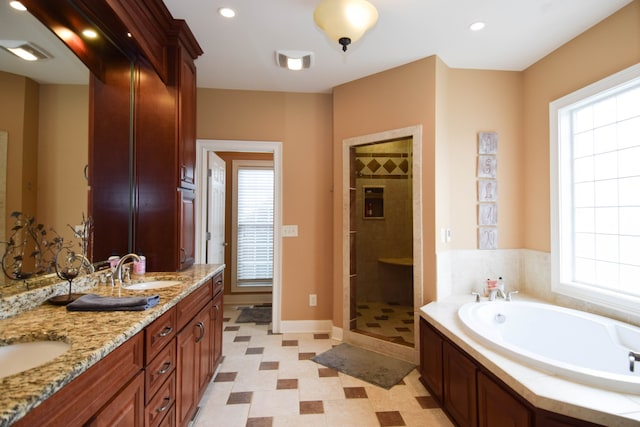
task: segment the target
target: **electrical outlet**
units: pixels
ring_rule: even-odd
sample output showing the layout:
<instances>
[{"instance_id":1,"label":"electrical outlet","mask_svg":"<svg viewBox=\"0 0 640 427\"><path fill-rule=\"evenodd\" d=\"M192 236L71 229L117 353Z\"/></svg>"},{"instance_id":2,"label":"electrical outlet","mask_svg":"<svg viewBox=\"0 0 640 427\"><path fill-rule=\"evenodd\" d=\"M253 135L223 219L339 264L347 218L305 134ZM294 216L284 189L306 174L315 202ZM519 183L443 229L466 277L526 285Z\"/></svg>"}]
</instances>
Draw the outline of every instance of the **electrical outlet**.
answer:
<instances>
[{"instance_id":1,"label":"electrical outlet","mask_svg":"<svg viewBox=\"0 0 640 427\"><path fill-rule=\"evenodd\" d=\"M317 306L317 295L315 294L310 294L309 297L309 306Z\"/></svg>"}]
</instances>

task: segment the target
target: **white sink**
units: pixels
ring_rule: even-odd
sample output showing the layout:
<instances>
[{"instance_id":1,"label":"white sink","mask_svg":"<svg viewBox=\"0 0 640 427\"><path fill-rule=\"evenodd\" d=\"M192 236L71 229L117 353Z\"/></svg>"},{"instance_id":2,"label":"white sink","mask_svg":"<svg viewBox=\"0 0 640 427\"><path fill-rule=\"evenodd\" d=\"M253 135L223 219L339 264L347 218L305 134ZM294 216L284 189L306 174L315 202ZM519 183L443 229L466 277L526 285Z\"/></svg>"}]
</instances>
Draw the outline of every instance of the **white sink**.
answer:
<instances>
[{"instance_id":1,"label":"white sink","mask_svg":"<svg viewBox=\"0 0 640 427\"><path fill-rule=\"evenodd\" d=\"M132 290L144 290L157 289L169 287L177 285L184 283L176 280L157 280L155 281L133 283L128 285L122 286L123 289Z\"/></svg>"},{"instance_id":2,"label":"white sink","mask_svg":"<svg viewBox=\"0 0 640 427\"><path fill-rule=\"evenodd\" d=\"M59 341L45 341L37 341L11 344L7 345L0 345L0 378L2 378L22 372L42 365L47 363L66 352L70 348L69 344Z\"/></svg>"}]
</instances>

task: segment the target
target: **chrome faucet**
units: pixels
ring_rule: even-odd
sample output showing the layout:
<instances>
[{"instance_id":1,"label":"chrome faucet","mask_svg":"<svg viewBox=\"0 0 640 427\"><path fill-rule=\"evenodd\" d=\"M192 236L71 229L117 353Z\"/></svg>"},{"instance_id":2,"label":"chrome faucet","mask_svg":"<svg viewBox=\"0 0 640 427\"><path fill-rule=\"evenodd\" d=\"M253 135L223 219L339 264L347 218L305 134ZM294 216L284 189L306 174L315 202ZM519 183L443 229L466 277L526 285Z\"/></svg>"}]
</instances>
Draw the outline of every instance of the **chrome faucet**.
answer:
<instances>
[{"instance_id":1,"label":"chrome faucet","mask_svg":"<svg viewBox=\"0 0 640 427\"><path fill-rule=\"evenodd\" d=\"M135 261L140 262L140 258L137 254L133 253L128 253L130 254L125 255L119 259L114 271L114 274L116 278L119 282L121 285L123 282L123 276L122 272L124 264L127 260L132 259Z\"/></svg>"},{"instance_id":2,"label":"chrome faucet","mask_svg":"<svg viewBox=\"0 0 640 427\"><path fill-rule=\"evenodd\" d=\"M506 300L507 296L503 290L499 288L493 288L490 292L488 298L489 301L493 301L498 297L499 297Z\"/></svg>"}]
</instances>

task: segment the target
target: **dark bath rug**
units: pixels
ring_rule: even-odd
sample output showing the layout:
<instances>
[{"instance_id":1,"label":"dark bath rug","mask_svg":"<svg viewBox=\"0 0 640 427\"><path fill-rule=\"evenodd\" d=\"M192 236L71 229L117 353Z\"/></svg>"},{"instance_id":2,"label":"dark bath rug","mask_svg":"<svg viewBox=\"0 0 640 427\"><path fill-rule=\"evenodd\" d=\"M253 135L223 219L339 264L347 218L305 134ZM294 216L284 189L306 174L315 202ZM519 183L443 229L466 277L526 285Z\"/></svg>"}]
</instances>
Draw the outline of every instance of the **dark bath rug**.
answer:
<instances>
[{"instance_id":1,"label":"dark bath rug","mask_svg":"<svg viewBox=\"0 0 640 427\"><path fill-rule=\"evenodd\" d=\"M413 370L416 366L410 363L347 344L343 343L331 349L312 358L313 361L325 366L339 371L378 386L389 389L401 381L407 374Z\"/></svg>"},{"instance_id":2,"label":"dark bath rug","mask_svg":"<svg viewBox=\"0 0 640 427\"><path fill-rule=\"evenodd\" d=\"M252 307L243 307L240 314L237 319L235 323L246 323L267 324L271 323L272 319L272 306L254 306Z\"/></svg>"}]
</instances>

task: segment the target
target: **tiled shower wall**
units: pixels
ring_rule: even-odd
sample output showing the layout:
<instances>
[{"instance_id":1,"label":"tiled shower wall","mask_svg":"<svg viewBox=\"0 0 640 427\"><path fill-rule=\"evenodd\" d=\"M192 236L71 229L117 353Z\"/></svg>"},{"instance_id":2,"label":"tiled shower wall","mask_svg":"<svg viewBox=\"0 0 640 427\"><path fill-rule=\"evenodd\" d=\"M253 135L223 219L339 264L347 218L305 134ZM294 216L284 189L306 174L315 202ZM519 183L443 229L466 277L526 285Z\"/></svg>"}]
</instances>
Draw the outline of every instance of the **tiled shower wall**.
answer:
<instances>
[{"instance_id":1,"label":"tiled shower wall","mask_svg":"<svg viewBox=\"0 0 640 427\"><path fill-rule=\"evenodd\" d=\"M377 301L413 305L413 272L411 267L384 264L379 262L379 258L411 258L413 233L412 228L412 213L410 155L411 139L358 147L356 152L355 167L357 173L356 186L355 220L357 229L356 251L357 261L357 279L356 290L358 302ZM364 218L364 209L363 190L364 186L376 186L384 188L384 218Z\"/></svg>"}]
</instances>

